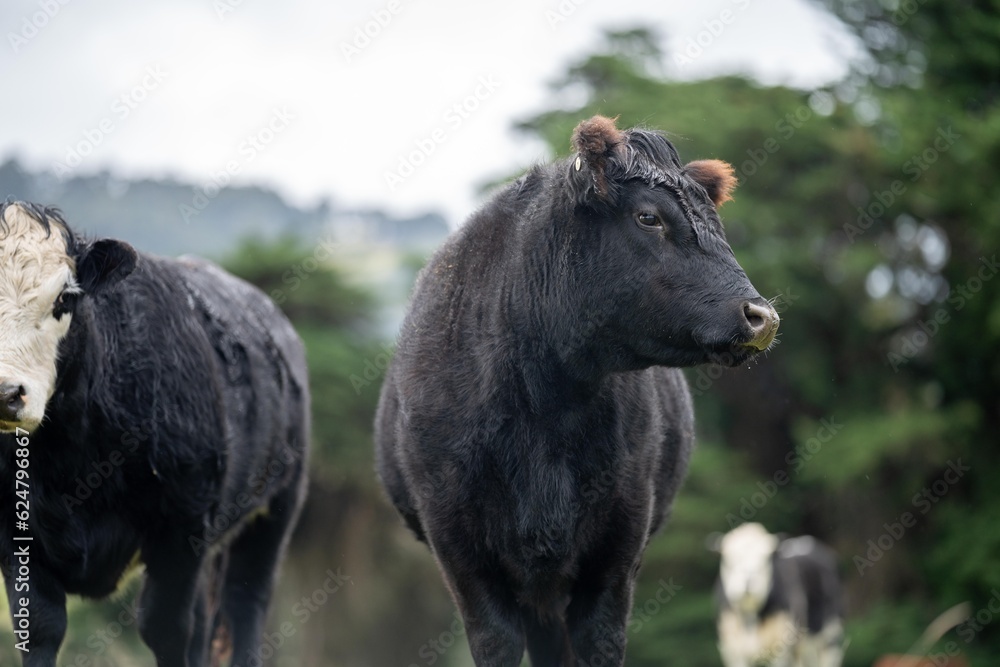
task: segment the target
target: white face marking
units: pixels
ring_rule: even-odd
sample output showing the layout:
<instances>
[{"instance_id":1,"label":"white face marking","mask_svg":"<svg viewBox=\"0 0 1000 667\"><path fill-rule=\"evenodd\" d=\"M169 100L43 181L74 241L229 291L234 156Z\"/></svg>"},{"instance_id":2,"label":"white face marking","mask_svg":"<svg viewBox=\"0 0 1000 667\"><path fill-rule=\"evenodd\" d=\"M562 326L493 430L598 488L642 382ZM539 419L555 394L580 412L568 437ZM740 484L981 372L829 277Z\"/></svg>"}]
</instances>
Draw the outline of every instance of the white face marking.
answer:
<instances>
[{"instance_id":1,"label":"white face marking","mask_svg":"<svg viewBox=\"0 0 1000 667\"><path fill-rule=\"evenodd\" d=\"M772 584L772 556L779 543L778 537L769 533L759 523L748 523L738 527L723 536L720 544L721 562L720 575L724 592L730 603L737 609L748 614L756 613L764 604L770 592Z\"/></svg>"},{"instance_id":2,"label":"white face marking","mask_svg":"<svg viewBox=\"0 0 1000 667\"><path fill-rule=\"evenodd\" d=\"M23 407L17 411L15 420L0 421L0 432L11 432L17 427L31 431L43 420L46 404L54 392L58 344L69 330L71 315L67 313L57 320L53 313L54 303L63 291L78 292L74 276L75 268L73 260L67 255L63 231L57 222L52 220L48 237L44 227L17 205L12 205L4 212L4 224L0 226L0 385L22 386Z\"/></svg>"}]
</instances>

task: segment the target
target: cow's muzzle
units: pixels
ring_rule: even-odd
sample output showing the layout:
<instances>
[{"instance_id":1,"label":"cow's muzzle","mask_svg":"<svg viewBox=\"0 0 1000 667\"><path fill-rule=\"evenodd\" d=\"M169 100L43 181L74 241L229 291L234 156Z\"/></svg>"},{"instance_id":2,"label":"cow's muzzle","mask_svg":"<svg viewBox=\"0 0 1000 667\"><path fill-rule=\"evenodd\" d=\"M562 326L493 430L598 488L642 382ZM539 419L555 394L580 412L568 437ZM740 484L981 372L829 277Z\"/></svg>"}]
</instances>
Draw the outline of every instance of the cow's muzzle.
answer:
<instances>
[{"instance_id":1,"label":"cow's muzzle","mask_svg":"<svg viewBox=\"0 0 1000 667\"><path fill-rule=\"evenodd\" d=\"M780 319L773 307L765 302L763 305L749 301L743 304L743 314L752 334L752 338L744 343L743 345L756 351L764 351L771 345L775 338L780 323Z\"/></svg>"}]
</instances>

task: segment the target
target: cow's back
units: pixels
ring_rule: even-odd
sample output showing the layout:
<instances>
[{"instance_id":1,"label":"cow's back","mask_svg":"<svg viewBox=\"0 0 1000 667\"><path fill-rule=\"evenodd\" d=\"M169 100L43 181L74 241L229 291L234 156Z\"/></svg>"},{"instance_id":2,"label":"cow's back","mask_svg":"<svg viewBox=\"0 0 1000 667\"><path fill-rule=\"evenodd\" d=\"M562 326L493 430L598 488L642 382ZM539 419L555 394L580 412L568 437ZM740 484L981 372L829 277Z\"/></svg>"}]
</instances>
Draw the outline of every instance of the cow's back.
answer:
<instances>
[{"instance_id":1,"label":"cow's back","mask_svg":"<svg viewBox=\"0 0 1000 667\"><path fill-rule=\"evenodd\" d=\"M308 387L303 348L289 322L262 292L207 261L193 258L171 259L142 254L135 272L112 290L95 295L87 314L91 335L84 372L91 376L75 383L71 394L88 394L80 399L102 413L102 420L90 420L91 432L79 434L98 446L113 447L125 439L141 441L140 453L159 479L166 502L179 516L196 521L239 488L245 488L254 471L260 469L282 449L291 446L301 458L306 446L303 434L308 432ZM152 503L160 504L151 494L142 495ZM65 409L54 401L53 409Z\"/></svg>"},{"instance_id":2,"label":"cow's back","mask_svg":"<svg viewBox=\"0 0 1000 667\"><path fill-rule=\"evenodd\" d=\"M245 487L249 478L261 478L271 486L278 486L304 463L309 420L309 400L306 364L303 346L292 326L273 302L254 286L224 271L212 263L198 258L184 257L176 261L162 260L181 274L185 302L193 318L199 322L214 358L206 367L208 381L215 384L222 406L227 463L225 498ZM274 462L296 460L295 466L285 465L283 471L259 474Z\"/></svg>"}]
</instances>

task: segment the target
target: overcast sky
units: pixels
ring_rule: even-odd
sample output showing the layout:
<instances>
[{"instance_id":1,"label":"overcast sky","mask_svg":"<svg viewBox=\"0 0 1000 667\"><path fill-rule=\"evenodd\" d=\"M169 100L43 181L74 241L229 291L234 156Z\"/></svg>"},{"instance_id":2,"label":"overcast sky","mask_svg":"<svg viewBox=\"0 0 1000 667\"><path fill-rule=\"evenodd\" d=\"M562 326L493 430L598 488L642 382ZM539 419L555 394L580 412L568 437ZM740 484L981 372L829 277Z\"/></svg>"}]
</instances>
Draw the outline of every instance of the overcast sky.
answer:
<instances>
[{"instance_id":1,"label":"overcast sky","mask_svg":"<svg viewBox=\"0 0 1000 667\"><path fill-rule=\"evenodd\" d=\"M453 0L382 0L332 3L250 0L179 0L169 3L63 0L5 0L0 9L4 38L0 51L0 70L6 93L0 109L0 159L15 155L31 168L57 168L64 173L84 173L107 169L124 176L173 176L200 183L227 180L272 186L296 204L312 204L327 196L338 206L373 206L404 214L439 209L455 224L477 204L476 186L546 157L543 146L511 131L512 121L551 107L548 86L570 64L597 47L604 27L649 26L664 36L668 71L682 79L723 73L747 73L767 83L809 88L841 77L855 47L836 21L805 0L705 0L700 3L626 0L515 0L484 4ZM676 59L697 41L702 52L685 64Z\"/></svg>"}]
</instances>

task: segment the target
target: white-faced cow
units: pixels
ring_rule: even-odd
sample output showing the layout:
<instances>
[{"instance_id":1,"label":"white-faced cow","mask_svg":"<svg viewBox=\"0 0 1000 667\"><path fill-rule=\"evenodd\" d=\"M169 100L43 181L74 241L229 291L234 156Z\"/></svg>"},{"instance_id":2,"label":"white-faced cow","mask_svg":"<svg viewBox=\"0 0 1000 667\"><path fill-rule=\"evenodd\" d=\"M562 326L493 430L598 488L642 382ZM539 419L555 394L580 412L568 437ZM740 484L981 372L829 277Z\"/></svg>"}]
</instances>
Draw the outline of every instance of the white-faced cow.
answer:
<instances>
[{"instance_id":1,"label":"white-faced cow","mask_svg":"<svg viewBox=\"0 0 1000 667\"><path fill-rule=\"evenodd\" d=\"M735 366L771 345L779 323L776 313L751 285L726 241L715 207L727 199L735 181L730 166L713 160L682 164L673 145L660 133L638 129L619 131L608 118L594 117L576 128L571 158L533 170L502 190L446 242L420 274L384 386L376 421L377 466L388 496L417 536L428 542L463 618L477 666L517 667L526 648L534 665L622 665L635 578L647 540L662 524L685 473L694 434L691 399L680 367L715 361Z\"/></svg>"},{"instance_id":2,"label":"white-faced cow","mask_svg":"<svg viewBox=\"0 0 1000 667\"><path fill-rule=\"evenodd\" d=\"M757 523L746 523L723 535L716 546L721 555L721 569L717 588L719 608L718 624L719 648L725 667L839 667L842 659L842 595L835 553L809 535L783 540Z\"/></svg>"},{"instance_id":3,"label":"white-faced cow","mask_svg":"<svg viewBox=\"0 0 1000 667\"><path fill-rule=\"evenodd\" d=\"M109 239L87 240L75 234L55 209L9 200L0 207L0 509L0 562L17 638L26 667L53 667L66 629L66 594L97 598L110 595L133 564L145 563L145 579L139 603L139 631L161 667L196 667L206 664L211 639L221 624L227 628L235 665L254 664L277 567L303 500L309 424L309 398L303 348L290 324L261 292L205 261L164 259L138 253L124 242Z\"/></svg>"}]
</instances>

